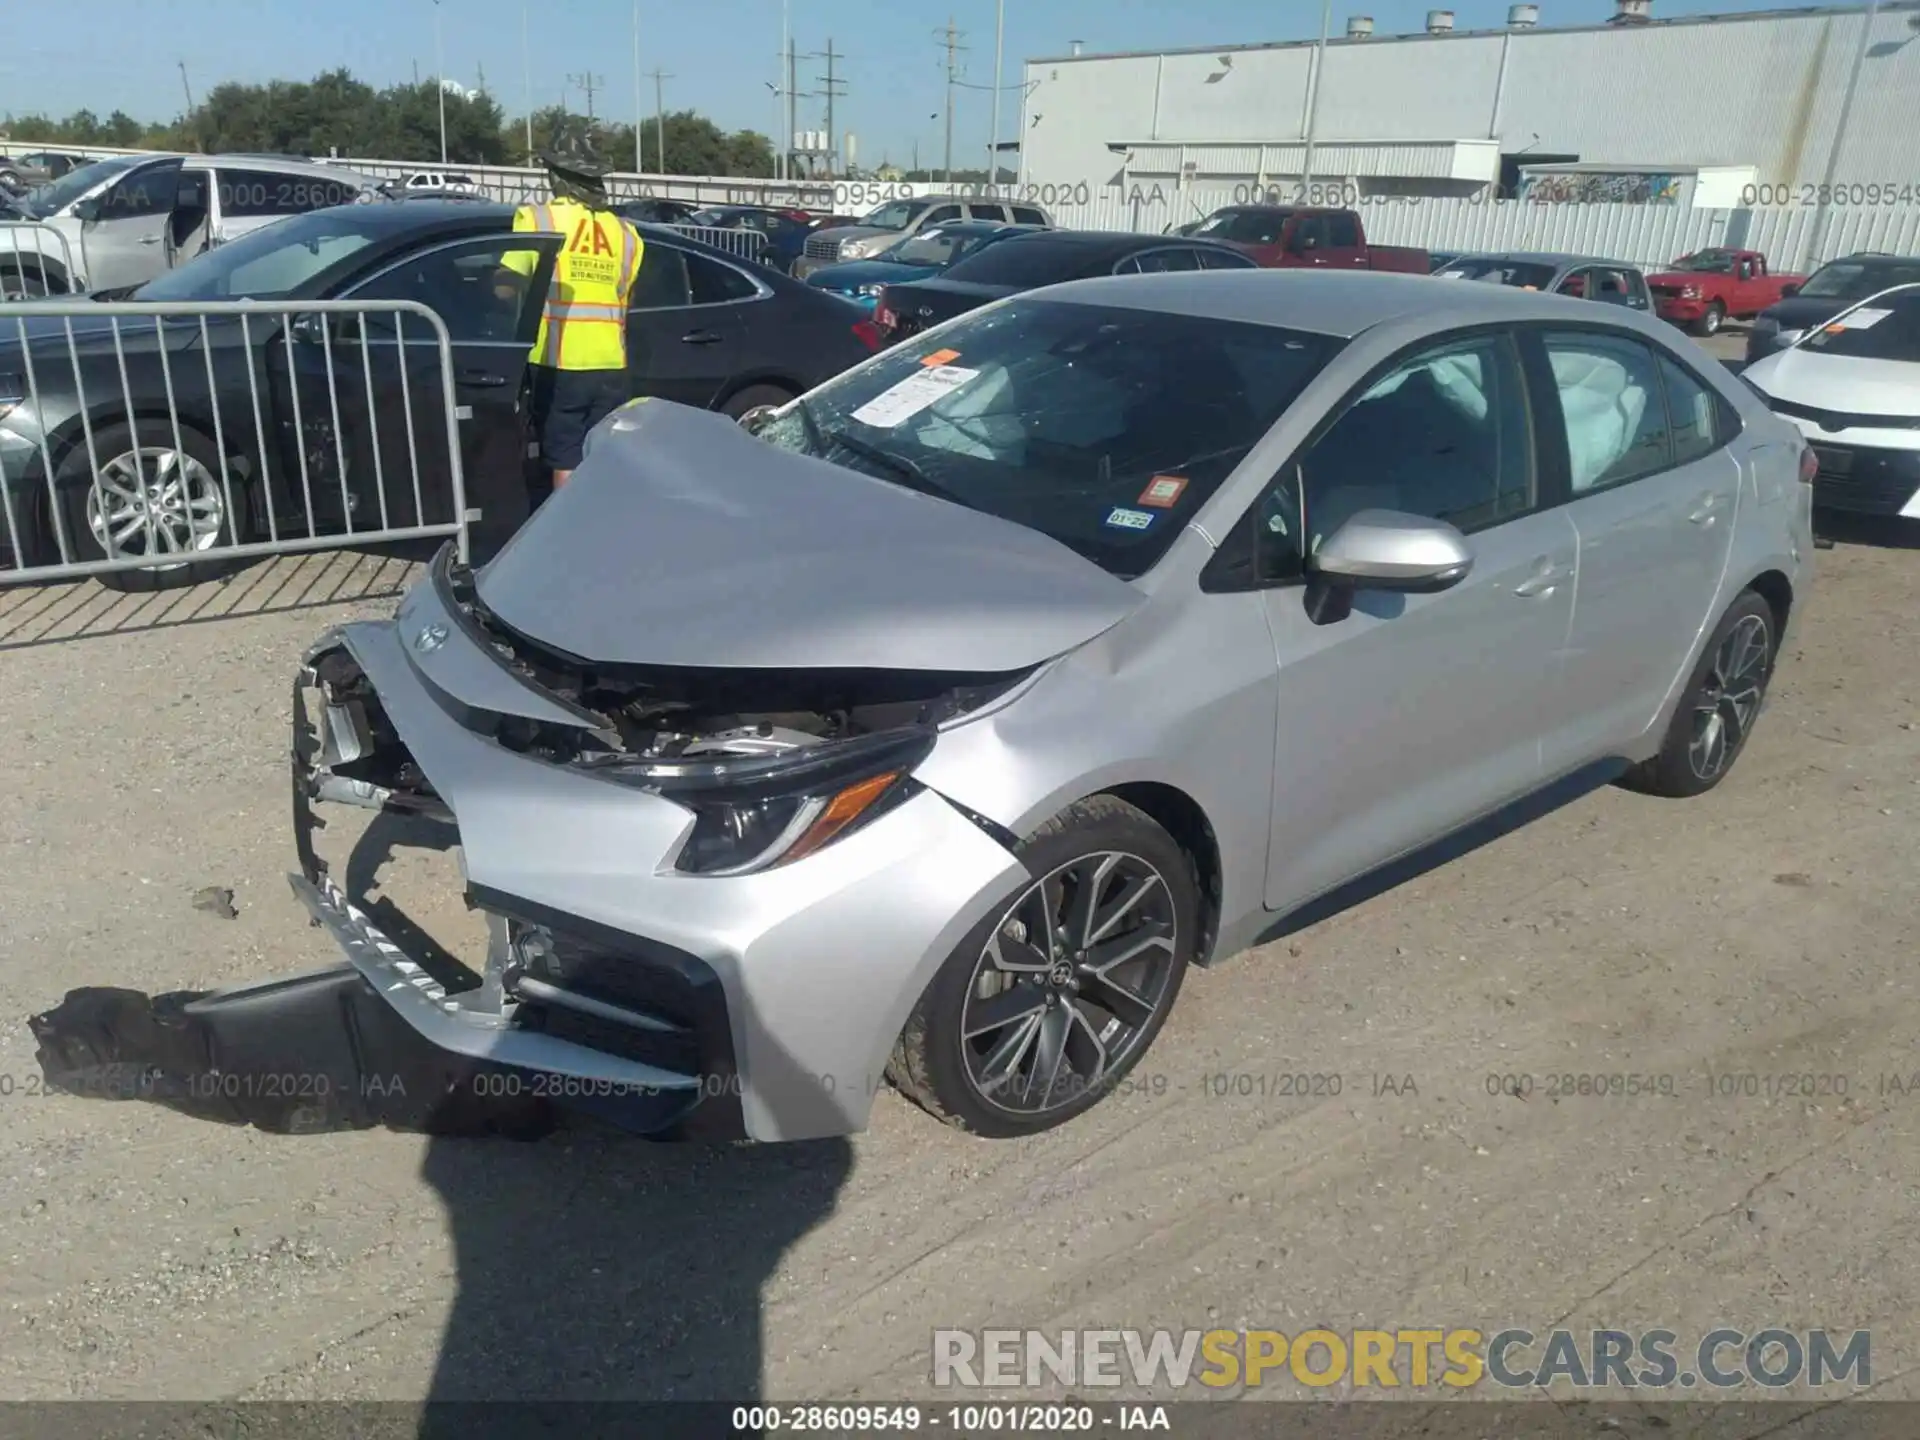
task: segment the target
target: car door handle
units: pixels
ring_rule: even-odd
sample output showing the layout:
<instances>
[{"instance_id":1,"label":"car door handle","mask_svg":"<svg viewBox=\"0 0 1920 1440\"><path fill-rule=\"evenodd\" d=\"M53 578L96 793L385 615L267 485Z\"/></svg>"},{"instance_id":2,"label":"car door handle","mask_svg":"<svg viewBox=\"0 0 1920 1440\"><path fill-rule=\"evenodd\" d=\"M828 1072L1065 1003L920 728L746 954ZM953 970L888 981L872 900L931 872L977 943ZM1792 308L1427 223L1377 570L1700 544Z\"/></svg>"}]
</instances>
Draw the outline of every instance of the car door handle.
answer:
<instances>
[{"instance_id":1,"label":"car door handle","mask_svg":"<svg viewBox=\"0 0 1920 1440\"><path fill-rule=\"evenodd\" d=\"M1535 571L1529 578L1516 584L1512 590L1515 595L1522 598L1542 598L1552 595L1561 581L1570 577L1570 570L1543 559L1536 563Z\"/></svg>"},{"instance_id":2,"label":"car door handle","mask_svg":"<svg viewBox=\"0 0 1920 1440\"><path fill-rule=\"evenodd\" d=\"M481 388L496 388L503 387L510 383L509 377L493 372L476 369L462 369L455 372L456 383Z\"/></svg>"},{"instance_id":3,"label":"car door handle","mask_svg":"<svg viewBox=\"0 0 1920 1440\"><path fill-rule=\"evenodd\" d=\"M1700 498L1687 517L1692 524L1710 524L1717 514L1719 507L1719 498L1715 495L1709 494Z\"/></svg>"},{"instance_id":4,"label":"car door handle","mask_svg":"<svg viewBox=\"0 0 1920 1440\"><path fill-rule=\"evenodd\" d=\"M162 241L163 237L159 236L143 237L139 243L145 246L159 245Z\"/></svg>"},{"instance_id":5,"label":"car door handle","mask_svg":"<svg viewBox=\"0 0 1920 1440\"><path fill-rule=\"evenodd\" d=\"M698 345L707 345L719 343L726 337L720 332L702 329L689 332L681 337L683 343Z\"/></svg>"}]
</instances>

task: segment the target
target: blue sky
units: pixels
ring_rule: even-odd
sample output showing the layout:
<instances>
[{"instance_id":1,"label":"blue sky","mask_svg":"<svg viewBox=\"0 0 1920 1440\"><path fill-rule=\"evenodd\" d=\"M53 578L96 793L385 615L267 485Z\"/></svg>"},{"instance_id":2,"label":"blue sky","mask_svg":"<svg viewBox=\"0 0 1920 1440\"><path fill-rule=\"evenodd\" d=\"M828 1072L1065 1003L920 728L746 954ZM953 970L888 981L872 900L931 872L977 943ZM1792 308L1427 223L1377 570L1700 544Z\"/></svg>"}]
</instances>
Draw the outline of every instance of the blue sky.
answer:
<instances>
[{"instance_id":1,"label":"blue sky","mask_svg":"<svg viewBox=\"0 0 1920 1440\"><path fill-rule=\"evenodd\" d=\"M304 78L339 65L378 85L431 74L435 67L435 3L417 0L88 0L72 25L36 24L32 16L59 13L52 0L23 0L22 21L0 53L0 112L122 109L141 119L167 119L185 107L178 63L183 60L196 95L228 79ZM937 163L943 144L944 54L936 34L951 14L964 35L964 82L955 107L956 164L984 164L994 63L995 0L788 0L797 48L804 54L833 44L847 89L836 109L836 128L857 132L860 161L910 163L916 141L923 163ZM635 113L632 0L445 0L440 7L446 74L469 85L481 74L510 113L523 111L529 72L534 103L584 108L585 92L568 78L590 70L600 79L594 110L624 120ZM1322 8L1312 0L1006 0L1005 115L1016 116L1015 89L1024 57L1067 53L1075 38L1090 52L1316 37ZM667 108L695 107L726 127L772 131L778 112L768 86L779 72L782 0L639 0L642 69L662 68ZM1334 31L1349 13L1370 13L1380 34L1421 28L1429 0L1335 0ZM1613 0L1539 0L1543 25L1595 23L1612 14ZM1761 0L1654 0L1658 16L1768 8ZM1503 24L1507 0L1453 0L1459 29ZM823 60L801 60L799 91L817 91ZM800 99L800 127L824 127L821 100ZM523 11L532 16L525 52L521 43ZM651 114L654 84L646 80L642 102ZM1004 139L1018 128L1011 118L1001 124Z\"/></svg>"}]
</instances>

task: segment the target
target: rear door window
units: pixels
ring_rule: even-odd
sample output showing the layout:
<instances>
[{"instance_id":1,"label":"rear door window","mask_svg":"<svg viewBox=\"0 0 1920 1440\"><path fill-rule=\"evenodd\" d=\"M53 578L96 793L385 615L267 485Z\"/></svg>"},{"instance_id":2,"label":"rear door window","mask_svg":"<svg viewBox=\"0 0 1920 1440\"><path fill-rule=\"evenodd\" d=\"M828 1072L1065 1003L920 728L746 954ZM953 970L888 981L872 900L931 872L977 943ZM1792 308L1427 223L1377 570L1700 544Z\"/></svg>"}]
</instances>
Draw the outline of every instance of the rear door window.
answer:
<instances>
[{"instance_id":1,"label":"rear door window","mask_svg":"<svg viewBox=\"0 0 1920 1440\"><path fill-rule=\"evenodd\" d=\"M1329 244L1334 248L1358 248L1363 244L1357 218L1349 214L1335 214L1326 218L1330 238Z\"/></svg>"},{"instance_id":2,"label":"rear door window","mask_svg":"<svg viewBox=\"0 0 1920 1440\"><path fill-rule=\"evenodd\" d=\"M686 256L678 249L657 242L647 244L643 254L641 269L629 298L629 310L656 310L684 308L691 304Z\"/></svg>"},{"instance_id":3,"label":"rear door window","mask_svg":"<svg viewBox=\"0 0 1920 1440\"><path fill-rule=\"evenodd\" d=\"M759 292L753 281L733 267L701 255L688 253L684 256L693 306L716 304L755 298Z\"/></svg>"},{"instance_id":4,"label":"rear door window","mask_svg":"<svg viewBox=\"0 0 1920 1440\"><path fill-rule=\"evenodd\" d=\"M1029 206L1014 205L1010 207L1012 223L1042 226L1047 226L1049 222L1044 212Z\"/></svg>"},{"instance_id":5,"label":"rear door window","mask_svg":"<svg viewBox=\"0 0 1920 1440\"><path fill-rule=\"evenodd\" d=\"M962 207L955 204L949 204L936 207L927 214L923 224L939 224L958 220L962 218Z\"/></svg>"},{"instance_id":6,"label":"rear door window","mask_svg":"<svg viewBox=\"0 0 1920 1440\"><path fill-rule=\"evenodd\" d=\"M280 217L354 202L359 188L336 179L262 170L218 168L212 173L223 219Z\"/></svg>"},{"instance_id":7,"label":"rear door window","mask_svg":"<svg viewBox=\"0 0 1920 1440\"><path fill-rule=\"evenodd\" d=\"M1000 223L1008 223L1008 208L1002 204L976 201L969 203L967 208L971 218Z\"/></svg>"},{"instance_id":8,"label":"rear door window","mask_svg":"<svg viewBox=\"0 0 1920 1440\"><path fill-rule=\"evenodd\" d=\"M1559 395L1569 453L1572 491L1577 495L1625 483L1670 467L1673 463L1672 439L1660 376L1653 353L1645 346L1624 336L1583 333L1550 333L1543 337Z\"/></svg>"}]
</instances>

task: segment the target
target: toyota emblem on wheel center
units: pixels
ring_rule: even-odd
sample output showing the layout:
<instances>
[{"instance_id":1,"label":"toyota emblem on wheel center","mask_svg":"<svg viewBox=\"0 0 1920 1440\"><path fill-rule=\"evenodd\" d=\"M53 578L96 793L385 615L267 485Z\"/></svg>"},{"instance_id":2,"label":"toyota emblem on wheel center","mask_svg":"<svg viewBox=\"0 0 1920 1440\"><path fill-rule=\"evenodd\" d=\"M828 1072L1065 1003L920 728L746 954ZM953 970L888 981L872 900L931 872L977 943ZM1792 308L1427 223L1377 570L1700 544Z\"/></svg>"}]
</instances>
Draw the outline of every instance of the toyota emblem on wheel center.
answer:
<instances>
[{"instance_id":1,"label":"toyota emblem on wheel center","mask_svg":"<svg viewBox=\"0 0 1920 1440\"><path fill-rule=\"evenodd\" d=\"M448 637L449 632L445 625L436 623L425 626L417 633L414 643L415 649L423 654L438 649Z\"/></svg>"}]
</instances>

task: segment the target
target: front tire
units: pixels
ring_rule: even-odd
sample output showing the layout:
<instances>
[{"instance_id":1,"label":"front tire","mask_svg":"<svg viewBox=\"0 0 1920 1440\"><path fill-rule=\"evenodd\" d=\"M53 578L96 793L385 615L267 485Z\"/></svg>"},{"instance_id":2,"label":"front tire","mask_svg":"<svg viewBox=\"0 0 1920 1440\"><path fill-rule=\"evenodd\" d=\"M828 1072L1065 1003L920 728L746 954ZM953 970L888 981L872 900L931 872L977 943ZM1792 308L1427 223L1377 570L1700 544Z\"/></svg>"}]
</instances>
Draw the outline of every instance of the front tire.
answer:
<instances>
[{"instance_id":1,"label":"front tire","mask_svg":"<svg viewBox=\"0 0 1920 1440\"><path fill-rule=\"evenodd\" d=\"M768 384L757 384L745 387L727 398L719 407L722 413L732 419L738 420L748 412L760 406L782 406L794 399L794 394L779 386Z\"/></svg>"},{"instance_id":2,"label":"front tire","mask_svg":"<svg viewBox=\"0 0 1920 1440\"><path fill-rule=\"evenodd\" d=\"M1734 602L1715 629L1679 702L1659 754L1628 772L1622 783L1641 792L1680 799L1702 794L1718 785L1737 760L1761 711L1774 666L1778 644L1777 617L1764 597L1747 590Z\"/></svg>"},{"instance_id":3,"label":"front tire","mask_svg":"<svg viewBox=\"0 0 1920 1440\"><path fill-rule=\"evenodd\" d=\"M247 485L230 462L224 486L219 451L211 439L182 422L176 451L173 422L161 417L138 421L138 429L121 422L96 429L91 450L83 440L74 443L58 467L57 484L69 552L81 560L152 555L180 556L178 560L158 567L105 572L95 576L104 587L131 594L180 589L232 573L241 562L220 558L194 559L195 555L242 542L250 532ZM50 532L44 542L55 548L56 540ZM90 468L94 457L100 462L97 473Z\"/></svg>"},{"instance_id":4,"label":"front tire","mask_svg":"<svg viewBox=\"0 0 1920 1440\"><path fill-rule=\"evenodd\" d=\"M1719 333L1726 318L1725 306L1718 300L1713 300L1708 306L1705 312L1695 325L1695 333L1702 337L1710 337Z\"/></svg>"},{"instance_id":5,"label":"front tire","mask_svg":"<svg viewBox=\"0 0 1920 1440\"><path fill-rule=\"evenodd\" d=\"M945 1124L997 1139L1034 1134L1062 1124L1097 1104L1134 1068L1165 1024L1195 951L1201 915L1193 863L1166 831L1137 808L1111 795L1078 801L1042 826L1018 848L1030 878L1016 899L976 926L942 966L908 1018L886 1072L896 1087Z\"/></svg>"}]
</instances>

